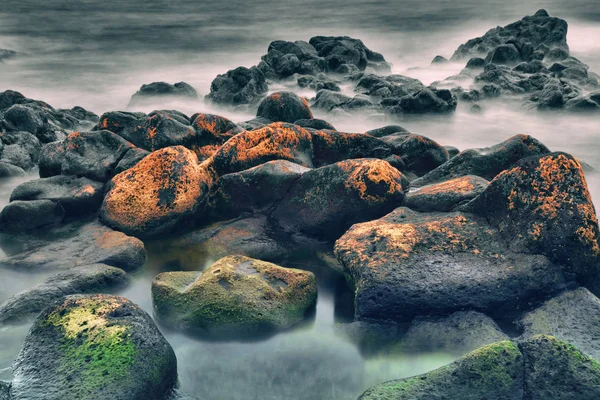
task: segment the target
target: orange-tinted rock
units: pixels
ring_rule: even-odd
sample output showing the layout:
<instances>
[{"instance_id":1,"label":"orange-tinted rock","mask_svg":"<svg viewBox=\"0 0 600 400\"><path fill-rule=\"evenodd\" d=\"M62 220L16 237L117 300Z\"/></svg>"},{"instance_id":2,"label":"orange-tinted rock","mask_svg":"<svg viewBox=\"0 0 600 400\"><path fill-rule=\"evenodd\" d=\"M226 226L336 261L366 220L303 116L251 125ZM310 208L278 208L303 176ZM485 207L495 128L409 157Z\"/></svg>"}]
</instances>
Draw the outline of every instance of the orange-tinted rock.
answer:
<instances>
[{"instance_id":1,"label":"orange-tinted rock","mask_svg":"<svg viewBox=\"0 0 600 400\"><path fill-rule=\"evenodd\" d=\"M197 113L191 117L192 125L196 132L197 138L196 143L199 148L207 145L221 145L229 139L237 134L242 132L243 129L228 119L217 115Z\"/></svg>"},{"instance_id":2,"label":"orange-tinted rock","mask_svg":"<svg viewBox=\"0 0 600 400\"><path fill-rule=\"evenodd\" d=\"M401 173L384 160L370 159L348 160L306 172L296 181L287 195L279 204L272 215L286 231L297 232L333 240L338 237L354 223L379 217L401 204L404 199L404 192L408 183Z\"/></svg>"},{"instance_id":3,"label":"orange-tinted rock","mask_svg":"<svg viewBox=\"0 0 600 400\"><path fill-rule=\"evenodd\" d=\"M421 176L445 163L449 158L449 153L445 148L433 140L423 136L409 133L397 133L381 137L381 140L388 144L393 150L394 154L400 155L406 165L407 170Z\"/></svg>"},{"instance_id":4,"label":"orange-tinted rock","mask_svg":"<svg viewBox=\"0 0 600 400\"><path fill-rule=\"evenodd\" d=\"M124 232L138 236L149 236L170 231L183 220L195 213L201 199L206 195L213 179L206 169L198 164L196 155L182 146L164 148L150 154L132 168L114 177L102 205L100 217L106 224Z\"/></svg>"},{"instance_id":5,"label":"orange-tinted rock","mask_svg":"<svg viewBox=\"0 0 600 400\"><path fill-rule=\"evenodd\" d=\"M308 167L312 167L312 143L310 133L301 127L285 123L275 123L260 129L242 132L229 140L214 154L214 163L215 171L220 175L245 170L272 160L283 159Z\"/></svg>"},{"instance_id":6,"label":"orange-tinted rock","mask_svg":"<svg viewBox=\"0 0 600 400\"><path fill-rule=\"evenodd\" d=\"M316 167L322 166L349 159L364 158L377 158L384 159L392 155L392 149L388 144L381 140L367 134L360 134L346 133L329 130L320 130L311 132L313 145L313 162Z\"/></svg>"},{"instance_id":7,"label":"orange-tinted rock","mask_svg":"<svg viewBox=\"0 0 600 400\"><path fill-rule=\"evenodd\" d=\"M380 219L355 225L335 243L335 253L355 291L355 311L357 319L374 319L406 321L420 315L442 315L465 309L477 309L495 316L505 317L514 313L529 302L560 291L566 286L562 268L543 255L523 254L510 251L502 235L483 218L464 213L418 213L402 206Z\"/></svg>"},{"instance_id":8,"label":"orange-tinted rock","mask_svg":"<svg viewBox=\"0 0 600 400\"><path fill-rule=\"evenodd\" d=\"M545 254L556 262L566 266L579 277L594 275L598 273L600 251L598 223L595 210L585 179L581 165L573 156L563 153L552 153L544 156L525 159L515 167L500 173L483 193L467 205L467 209L484 216L509 240L511 249L515 251L541 253Z\"/></svg>"},{"instance_id":9,"label":"orange-tinted rock","mask_svg":"<svg viewBox=\"0 0 600 400\"><path fill-rule=\"evenodd\" d=\"M408 193L405 204L408 207L416 211L424 212L439 211L449 211L471 200L484 191L487 187L489 182L482 178L472 175L468 175L440 183L422 187Z\"/></svg>"},{"instance_id":10,"label":"orange-tinted rock","mask_svg":"<svg viewBox=\"0 0 600 400\"><path fill-rule=\"evenodd\" d=\"M443 181L453 178L466 175L476 175L491 181L498 174L504 170L512 167L520 160L527 157L543 155L550 152L547 147L534 138L528 135L516 135L503 142L488 148L474 149L465 150L452 158L446 163L411 183L415 187Z\"/></svg>"},{"instance_id":11,"label":"orange-tinted rock","mask_svg":"<svg viewBox=\"0 0 600 400\"><path fill-rule=\"evenodd\" d=\"M153 151L167 147L180 145L192 149L196 144L196 132L185 115L175 111L155 111L139 119L127 129L123 129L119 134L136 146L149 151Z\"/></svg>"},{"instance_id":12,"label":"orange-tinted rock","mask_svg":"<svg viewBox=\"0 0 600 400\"><path fill-rule=\"evenodd\" d=\"M275 122L286 122L293 123L298 120L308 119L312 119L313 116L309 106L307 100L291 92L277 92L268 96L262 100L258 108L257 117L262 117Z\"/></svg>"}]
</instances>

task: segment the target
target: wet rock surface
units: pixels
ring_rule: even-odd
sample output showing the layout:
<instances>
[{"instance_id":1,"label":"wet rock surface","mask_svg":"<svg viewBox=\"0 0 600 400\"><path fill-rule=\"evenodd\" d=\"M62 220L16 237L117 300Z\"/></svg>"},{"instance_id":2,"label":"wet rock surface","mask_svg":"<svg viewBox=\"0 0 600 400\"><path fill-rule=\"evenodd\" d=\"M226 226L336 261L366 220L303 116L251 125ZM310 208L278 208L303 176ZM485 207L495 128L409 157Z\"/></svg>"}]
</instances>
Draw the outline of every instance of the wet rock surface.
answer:
<instances>
[{"instance_id":1,"label":"wet rock surface","mask_svg":"<svg viewBox=\"0 0 600 400\"><path fill-rule=\"evenodd\" d=\"M133 95L129 104L129 107L139 105L157 98L170 98L197 99L197 94L195 89L190 85L184 82L179 82L174 84L170 84L165 82L154 82L149 84L145 84L141 86L140 90Z\"/></svg>"}]
</instances>

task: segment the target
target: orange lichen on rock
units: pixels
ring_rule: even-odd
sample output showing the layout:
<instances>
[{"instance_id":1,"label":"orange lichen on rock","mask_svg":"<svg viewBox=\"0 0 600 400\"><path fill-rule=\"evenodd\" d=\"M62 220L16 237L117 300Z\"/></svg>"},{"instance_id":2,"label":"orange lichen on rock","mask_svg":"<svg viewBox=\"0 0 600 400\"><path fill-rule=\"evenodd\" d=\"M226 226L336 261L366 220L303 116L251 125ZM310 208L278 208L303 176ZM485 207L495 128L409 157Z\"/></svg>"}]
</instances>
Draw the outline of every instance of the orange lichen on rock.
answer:
<instances>
[{"instance_id":1,"label":"orange lichen on rock","mask_svg":"<svg viewBox=\"0 0 600 400\"><path fill-rule=\"evenodd\" d=\"M349 174L345 182L346 188L357 191L362 199L374 203L382 201L385 197L404 190L401 183L402 175L399 171L389 165L386 161L380 160L371 160L367 163L362 162L362 160L349 160L338 163L341 169Z\"/></svg>"},{"instance_id":2,"label":"orange lichen on rock","mask_svg":"<svg viewBox=\"0 0 600 400\"><path fill-rule=\"evenodd\" d=\"M457 193L467 193L472 191L476 188L470 175L457 178L453 179L437 184L427 186L422 188L418 190L419 194L426 194L430 195L450 192Z\"/></svg>"},{"instance_id":3,"label":"orange lichen on rock","mask_svg":"<svg viewBox=\"0 0 600 400\"><path fill-rule=\"evenodd\" d=\"M202 167L198 165L197 156L191 151L181 146L175 146L162 149L152 153L143 159L132 168L114 177L111 183L111 187L104 200L100 217L108 224L126 232L143 236L163 232L173 226L185 215L191 215L196 209L200 200L207 192L213 181L212 176Z\"/></svg>"}]
</instances>

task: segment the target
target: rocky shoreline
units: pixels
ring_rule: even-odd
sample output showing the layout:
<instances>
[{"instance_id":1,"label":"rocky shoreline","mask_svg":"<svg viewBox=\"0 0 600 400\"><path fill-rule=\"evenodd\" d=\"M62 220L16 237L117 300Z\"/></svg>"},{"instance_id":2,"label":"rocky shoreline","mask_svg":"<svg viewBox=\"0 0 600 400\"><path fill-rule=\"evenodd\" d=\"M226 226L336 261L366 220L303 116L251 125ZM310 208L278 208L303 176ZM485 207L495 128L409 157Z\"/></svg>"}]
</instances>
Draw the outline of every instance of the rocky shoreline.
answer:
<instances>
[{"instance_id":1,"label":"rocky shoreline","mask_svg":"<svg viewBox=\"0 0 600 400\"><path fill-rule=\"evenodd\" d=\"M0 93L0 179L38 171L40 178L17 185L0 215L1 233L28 240L24 248L8 249L0 264L3 269L50 275L42 282L0 304L0 326L34 322L13 368L13 383L0 383L0 399L149 399L188 398L177 392L177 362L173 350L148 314L119 294L147 261L147 241L169 239L176 248L202 249L213 262L194 271L164 271L151 282L154 317L163 327L217 341L259 340L293 328L312 318L318 293L315 273L278 265L295 253L323 254L328 266L343 274L353 294L354 322L338 326L340 332L367 352L391 346L408 351L443 350L464 356L450 365L417 377L384 383L365 392L360 399L600 399L600 371L597 321L600 317L600 230L585 175L595 172L570 154L550 149L531 135L517 134L489 148L459 150L393 124L358 134L338 131L327 121L314 118L313 109L337 115L366 111L367 116L451 113L463 103L475 111L488 99L504 96L519 99L526 109L598 112L600 107L599 77L570 54L566 41L567 23L542 11L507 26L496 28L460 46L449 61L439 55L434 63L467 62L462 74L427 86L415 79L393 74L384 57L354 38L317 36L306 42L273 41L257 66L229 71L214 80L206 100L219 104L256 110L255 119L236 123L221 115L162 110L152 112L110 111L99 116L80 107L59 109L11 90ZM189 84L154 82L133 95L131 104L172 97L193 99L199 96ZM313 100L286 90L269 93L269 85L281 82L316 91ZM339 86L352 85L354 98L343 94Z\"/></svg>"}]
</instances>

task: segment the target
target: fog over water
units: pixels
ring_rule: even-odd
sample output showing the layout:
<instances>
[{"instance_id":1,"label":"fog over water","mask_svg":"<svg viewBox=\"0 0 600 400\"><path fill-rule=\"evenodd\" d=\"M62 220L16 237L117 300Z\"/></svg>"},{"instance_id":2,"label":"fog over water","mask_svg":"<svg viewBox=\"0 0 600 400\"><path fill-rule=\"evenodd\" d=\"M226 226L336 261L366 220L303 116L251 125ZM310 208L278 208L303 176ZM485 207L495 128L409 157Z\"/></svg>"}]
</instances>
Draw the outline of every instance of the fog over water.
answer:
<instances>
[{"instance_id":1,"label":"fog over water","mask_svg":"<svg viewBox=\"0 0 600 400\"><path fill-rule=\"evenodd\" d=\"M186 82L195 87L201 99L196 102L157 104L139 110L176 108L190 115L196 112L214 112L239 122L253 117L253 113L214 108L202 100L215 76L240 65L256 65L272 40L307 40L314 35L346 35L362 39L369 48L381 53L393 64L392 72L417 78L428 84L459 72L465 63L428 66L435 55L449 57L460 44L496 26L509 24L542 8L569 23L568 42L571 54L590 66L590 70L600 74L600 12L597 0L535 0L401 1L353 0L337 1L297 0L293 1L189 0L60 0L0 0L0 47L19 51L21 56L0 64L0 91L12 89L61 109L80 105L98 114L111 110L125 109L132 94L143 84L155 81ZM296 260L293 266L315 271L319 282L319 298L314 321L267 340L251 343L208 342L163 330L178 356L181 389L202 399L318 399L317 392L325 399L354 399L366 388L381 381L415 375L448 363L458 355L446 354L388 354L369 357L335 332L335 322L347 322L348 314L340 303L349 295L342 278L314 259ZM482 103L484 114L472 114L459 107L452 116L423 116L395 121L367 119L363 116L333 118L315 113L346 132L359 132L396 122L411 131L462 149L493 145L521 132L531 134L552 149L570 152L600 171L600 117L594 116L525 110L519 102L500 100ZM134 286L122 293L151 313L150 282L158 272L175 268L203 269L209 261L191 254L176 253L150 242L151 258L145 269L136 275ZM0 379L10 380L10 365L21 344L28 327L0 328ZM0 303L15 293L43 280L42 276L2 271L0 281ZM14 186L35 176L0 181L0 209L5 206ZM594 174L586 176L597 207L600 203L600 179Z\"/></svg>"}]
</instances>

